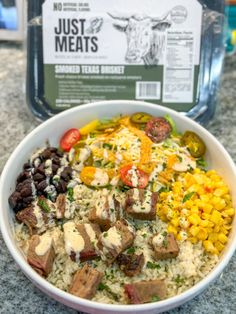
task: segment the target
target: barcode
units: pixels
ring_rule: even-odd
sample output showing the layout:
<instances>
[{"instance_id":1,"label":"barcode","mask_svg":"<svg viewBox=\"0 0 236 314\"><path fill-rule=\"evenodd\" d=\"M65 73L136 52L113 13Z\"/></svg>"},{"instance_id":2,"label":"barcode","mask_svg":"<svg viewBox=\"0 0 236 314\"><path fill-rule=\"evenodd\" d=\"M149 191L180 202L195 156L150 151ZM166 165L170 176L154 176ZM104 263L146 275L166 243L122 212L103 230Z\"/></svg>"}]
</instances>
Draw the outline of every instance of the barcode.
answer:
<instances>
[{"instance_id":1,"label":"barcode","mask_svg":"<svg viewBox=\"0 0 236 314\"><path fill-rule=\"evenodd\" d=\"M160 99L160 86L161 86L160 82L152 82L148 81L150 82L136 82L136 99Z\"/></svg>"}]
</instances>

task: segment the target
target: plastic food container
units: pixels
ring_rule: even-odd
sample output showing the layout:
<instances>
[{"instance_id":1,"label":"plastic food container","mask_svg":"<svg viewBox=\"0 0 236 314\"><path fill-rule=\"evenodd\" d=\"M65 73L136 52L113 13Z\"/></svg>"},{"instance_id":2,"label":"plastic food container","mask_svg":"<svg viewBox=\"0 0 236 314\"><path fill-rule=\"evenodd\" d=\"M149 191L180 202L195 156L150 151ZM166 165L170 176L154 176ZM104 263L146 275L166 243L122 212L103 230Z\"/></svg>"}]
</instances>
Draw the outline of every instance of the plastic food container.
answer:
<instances>
[{"instance_id":1,"label":"plastic food container","mask_svg":"<svg viewBox=\"0 0 236 314\"><path fill-rule=\"evenodd\" d=\"M29 107L38 119L44 120L66 109L93 101L110 100L114 99L141 100L158 104L178 111L205 125L212 117L215 111L217 100L217 91L221 74L225 48L224 27L224 0L201 0L170 0L166 2L160 1L123 0L118 3L114 0L104 0L100 1L90 0L86 2L78 0L54 2L50 0L28 0L27 81L27 99Z\"/></svg>"}]
</instances>

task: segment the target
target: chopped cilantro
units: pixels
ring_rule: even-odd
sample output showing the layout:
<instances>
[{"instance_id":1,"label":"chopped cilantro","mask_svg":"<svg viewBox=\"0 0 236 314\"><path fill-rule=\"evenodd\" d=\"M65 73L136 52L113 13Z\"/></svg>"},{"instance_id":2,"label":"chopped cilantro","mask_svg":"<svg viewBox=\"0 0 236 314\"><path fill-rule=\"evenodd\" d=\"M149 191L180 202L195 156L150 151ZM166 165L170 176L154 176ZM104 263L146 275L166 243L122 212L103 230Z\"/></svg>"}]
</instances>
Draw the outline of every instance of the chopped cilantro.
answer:
<instances>
[{"instance_id":1,"label":"chopped cilantro","mask_svg":"<svg viewBox=\"0 0 236 314\"><path fill-rule=\"evenodd\" d=\"M183 158L181 156L177 155L178 160L181 162L183 161Z\"/></svg>"},{"instance_id":2,"label":"chopped cilantro","mask_svg":"<svg viewBox=\"0 0 236 314\"><path fill-rule=\"evenodd\" d=\"M155 296L152 296L151 302L155 302L160 301L160 297L157 295L153 295Z\"/></svg>"},{"instance_id":3,"label":"chopped cilantro","mask_svg":"<svg viewBox=\"0 0 236 314\"><path fill-rule=\"evenodd\" d=\"M193 192L191 192L185 195L182 202L184 203L190 199L191 199L191 197L195 194L194 190Z\"/></svg>"},{"instance_id":4,"label":"chopped cilantro","mask_svg":"<svg viewBox=\"0 0 236 314\"><path fill-rule=\"evenodd\" d=\"M184 283L185 279L178 274L176 278L173 280L179 285L180 285Z\"/></svg>"},{"instance_id":5,"label":"chopped cilantro","mask_svg":"<svg viewBox=\"0 0 236 314\"><path fill-rule=\"evenodd\" d=\"M72 187L69 187L67 190L67 197L70 202L73 202L74 200L74 191Z\"/></svg>"},{"instance_id":6,"label":"chopped cilantro","mask_svg":"<svg viewBox=\"0 0 236 314\"><path fill-rule=\"evenodd\" d=\"M172 146L172 141L170 139L166 139L163 143L163 145L162 143L163 148L171 148Z\"/></svg>"},{"instance_id":7,"label":"chopped cilantro","mask_svg":"<svg viewBox=\"0 0 236 314\"><path fill-rule=\"evenodd\" d=\"M118 301L119 300L119 296L113 292L109 286L105 284L104 284L101 282L98 287L98 290L101 291L105 291L111 296L112 296L115 301Z\"/></svg>"},{"instance_id":8,"label":"chopped cilantro","mask_svg":"<svg viewBox=\"0 0 236 314\"><path fill-rule=\"evenodd\" d=\"M146 232L145 234L144 232L142 235L143 238L146 238L147 236Z\"/></svg>"},{"instance_id":9,"label":"chopped cilantro","mask_svg":"<svg viewBox=\"0 0 236 314\"><path fill-rule=\"evenodd\" d=\"M100 160L96 160L93 162L93 166L98 168L102 166L102 161Z\"/></svg>"},{"instance_id":10,"label":"chopped cilantro","mask_svg":"<svg viewBox=\"0 0 236 314\"><path fill-rule=\"evenodd\" d=\"M45 211L46 212L50 212L51 211L50 208L46 202L46 200L42 198L39 198L38 201L38 203L37 203L39 207Z\"/></svg>"},{"instance_id":11,"label":"chopped cilantro","mask_svg":"<svg viewBox=\"0 0 236 314\"><path fill-rule=\"evenodd\" d=\"M111 150L113 146L112 144L108 143L103 143L102 147L105 149L107 149Z\"/></svg>"},{"instance_id":12,"label":"chopped cilantro","mask_svg":"<svg viewBox=\"0 0 236 314\"><path fill-rule=\"evenodd\" d=\"M158 191L160 193L165 192L169 192L170 191L170 187L168 186L163 187L165 186L161 187Z\"/></svg>"},{"instance_id":13,"label":"chopped cilantro","mask_svg":"<svg viewBox=\"0 0 236 314\"><path fill-rule=\"evenodd\" d=\"M103 234L103 237L107 237L108 235L107 231L106 233L105 231Z\"/></svg>"},{"instance_id":14,"label":"chopped cilantro","mask_svg":"<svg viewBox=\"0 0 236 314\"><path fill-rule=\"evenodd\" d=\"M149 260L146 265L147 268L152 269L160 269L161 267L159 264L150 262Z\"/></svg>"},{"instance_id":15,"label":"chopped cilantro","mask_svg":"<svg viewBox=\"0 0 236 314\"><path fill-rule=\"evenodd\" d=\"M130 187L125 185L123 185L119 187L119 190L122 192L127 192L125 191L130 190Z\"/></svg>"},{"instance_id":16,"label":"chopped cilantro","mask_svg":"<svg viewBox=\"0 0 236 314\"><path fill-rule=\"evenodd\" d=\"M130 247L127 251L127 254L134 254L135 252L135 248L134 247Z\"/></svg>"},{"instance_id":17,"label":"chopped cilantro","mask_svg":"<svg viewBox=\"0 0 236 314\"><path fill-rule=\"evenodd\" d=\"M200 157L202 158L198 158L196 161L198 167L204 170L206 169L207 165L206 160L205 162L204 158Z\"/></svg>"}]
</instances>

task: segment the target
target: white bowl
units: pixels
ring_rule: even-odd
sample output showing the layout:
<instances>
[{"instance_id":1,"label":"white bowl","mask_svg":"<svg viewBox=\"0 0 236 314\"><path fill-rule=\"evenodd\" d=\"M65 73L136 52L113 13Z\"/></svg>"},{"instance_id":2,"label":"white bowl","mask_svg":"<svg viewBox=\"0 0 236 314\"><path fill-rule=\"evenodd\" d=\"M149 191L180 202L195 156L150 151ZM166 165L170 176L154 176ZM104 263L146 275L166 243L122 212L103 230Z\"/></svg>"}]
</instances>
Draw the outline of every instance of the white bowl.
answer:
<instances>
[{"instance_id":1,"label":"white bowl","mask_svg":"<svg viewBox=\"0 0 236 314\"><path fill-rule=\"evenodd\" d=\"M26 276L40 289L53 298L68 306L78 310L90 313L99 313L103 314L108 313L159 313L178 306L184 303L200 293L212 282L218 277L228 263L234 252L236 247L236 218L233 222L233 226L228 243L223 252L218 263L212 271L202 280L194 286L185 292L177 296L158 302L139 305L112 305L99 303L80 298L65 292L57 288L38 275L28 264L24 258L14 239L12 230L13 226L13 214L8 204L8 198L14 189L16 178L23 165L31 154L33 150L44 145L46 140L49 140L51 145L57 145L62 134L68 129L72 127L79 127L96 118L108 117L122 113L127 114L139 111L144 111L157 116L162 116L168 113L173 118L179 131L190 130L194 131L202 137L206 144L207 148L206 159L211 168L216 169L223 177L229 186L232 194L234 207L236 207L236 190L235 186L236 178L236 169L232 160L229 155L220 143L205 129L195 122L172 110L156 105L143 102L129 101L104 101L80 106L63 112L50 119L43 123L35 129L19 144L10 157L2 173L0 184L0 224L2 233L7 246L11 254Z\"/></svg>"}]
</instances>

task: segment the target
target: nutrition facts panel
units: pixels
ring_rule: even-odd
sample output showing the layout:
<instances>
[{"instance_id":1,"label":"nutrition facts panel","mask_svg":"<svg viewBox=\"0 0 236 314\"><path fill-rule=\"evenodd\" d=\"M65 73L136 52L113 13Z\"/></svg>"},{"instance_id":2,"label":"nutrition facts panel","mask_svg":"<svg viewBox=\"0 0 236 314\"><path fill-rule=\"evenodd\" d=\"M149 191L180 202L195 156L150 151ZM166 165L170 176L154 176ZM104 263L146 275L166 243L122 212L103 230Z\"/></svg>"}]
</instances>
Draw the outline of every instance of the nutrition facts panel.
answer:
<instances>
[{"instance_id":1,"label":"nutrition facts panel","mask_svg":"<svg viewBox=\"0 0 236 314\"><path fill-rule=\"evenodd\" d=\"M194 79L193 81L194 71L194 32L190 30L175 30L173 31L167 31L166 44L165 59L164 66L163 89L163 102L188 103L193 101L193 87Z\"/></svg>"}]
</instances>

